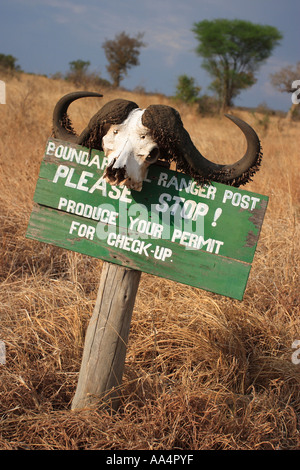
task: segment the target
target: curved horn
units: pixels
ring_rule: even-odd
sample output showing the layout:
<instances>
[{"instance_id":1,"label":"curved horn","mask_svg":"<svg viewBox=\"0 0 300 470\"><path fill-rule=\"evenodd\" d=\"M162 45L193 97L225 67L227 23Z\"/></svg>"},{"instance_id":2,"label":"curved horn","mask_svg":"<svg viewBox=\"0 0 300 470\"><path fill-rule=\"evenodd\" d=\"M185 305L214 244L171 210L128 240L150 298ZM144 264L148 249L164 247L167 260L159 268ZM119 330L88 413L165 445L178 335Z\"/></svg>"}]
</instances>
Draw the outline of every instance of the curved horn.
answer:
<instances>
[{"instance_id":1,"label":"curved horn","mask_svg":"<svg viewBox=\"0 0 300 470\"><path fill-rule=\"evenodd\" d=\"M79 138L74 131L72 127L71 122L67 114L68 108L72 102L80 98L87 97L102 97L103 95L98 93L85 91L79 91L70 93L62 97L57 103L54 109L53 114L53 131L54 137L60 139L72 142L77 144L81 142L79 142Z\"/></svg>"},{"instance_id":2,"label":"curved horn","mask_svg":"<svg viewBox=\"0 0 300 470\"><path fill-rule=\"evenodd\" d=\"M241 129L245 136L247 141L247 149L245 155L238 161L229 165L222 165L213 163L204 157L198 150L193 143L188 133L184 128L179 114L176 110L167 106L159 105L153 105L148 107L143 116L143 124L152 131L157 141L160 142L163 148L176 162L179 169L190 174L200 183L206 183L210 181L215 181L235 186L239 186L247 183L258 169L261 161L262 155L260 142L256 133L247 123L236 117L228 115L225 116L230 119Z\"/></svg>"},{"instance_id":3,"label":"curved horn","mask_svg":"<svg viewBox=\"0 0 300 470\"><path fill-rule=\"evenodd\" d=\"M87 97L102 97L103 95L94 92L82 91L78 91L66 95L59 100L55 107L53 114L53 131L54 137L92 148L102 150L101 143L103 135L107 132L108 128L111 124L119 124L124 121L129 114L134 109L139 107L135 102L122 99L116 99L108 102L92 117L88 125L78 137L72 127L71 122L67 114L68 106L74 101L80 98Z\"/></svg>"},{"instance_id":4,"label":"curved horn","mask_svg":"<svg viewBox=\"0 0 300 470\"><path fill-rule=\"evenodd\" d=\"M206 172L211 176L214 181L217 181L235 186L239 186L247 183L259 168L262 156L261 147L259 139L253 128L244 121L234 116L226 114L224 115L236 124L242 130L247 142L247 148L243 157L235 163L226 165L222 165L211 162L201 155L202 159L201 165L198 165L198 159L192 158L188 160L189 156L186 156L187 160L194 170L202 169L204 163Z\"/></svg>"},{"instance_id":5,"label":"curved horn","mask_svg":"<svg viewBox=\"0 0 300 470\"><path fill-rule=\"evenodd\" d=\"M247 143L247 147L246 151L244 155L240 160L233 164L229 165L225 165L227 171L231 172L231 177L236 180L247 177L247 181L241 184L244 184L250 180L251 176L258 170L261 162L262 156L262 150L261 146L260 141L256 133L252 127L244 121L236 117L231 115L225 114L225 116L236 124L240 128L244 135L246 139Z\"/></svg>"}]
</instances>

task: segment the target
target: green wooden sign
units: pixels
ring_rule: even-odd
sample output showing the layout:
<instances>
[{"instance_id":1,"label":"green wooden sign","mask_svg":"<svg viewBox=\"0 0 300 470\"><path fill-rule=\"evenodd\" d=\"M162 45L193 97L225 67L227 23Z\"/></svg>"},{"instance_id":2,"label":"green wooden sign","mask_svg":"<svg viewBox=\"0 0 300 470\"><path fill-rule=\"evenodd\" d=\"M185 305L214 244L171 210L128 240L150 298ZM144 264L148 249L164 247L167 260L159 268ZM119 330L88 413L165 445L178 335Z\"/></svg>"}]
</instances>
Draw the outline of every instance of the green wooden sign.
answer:
<instances>
[{"instance_id":1,"label":"green wooden sign","mask_svg":"<svg viewBox=\"0 0 300 470\"><path fill-rule=\"evenodd\" d=\"M269 197L217 183L200 187L190 176L154 165L150 167L141 192L118 186L111 186L101 177L108 161L102 152L50 138L47 143L34 196L34 204L27 231L27 237L108 261L237 299L242 300Z\"/></svg>"}]
</instances>

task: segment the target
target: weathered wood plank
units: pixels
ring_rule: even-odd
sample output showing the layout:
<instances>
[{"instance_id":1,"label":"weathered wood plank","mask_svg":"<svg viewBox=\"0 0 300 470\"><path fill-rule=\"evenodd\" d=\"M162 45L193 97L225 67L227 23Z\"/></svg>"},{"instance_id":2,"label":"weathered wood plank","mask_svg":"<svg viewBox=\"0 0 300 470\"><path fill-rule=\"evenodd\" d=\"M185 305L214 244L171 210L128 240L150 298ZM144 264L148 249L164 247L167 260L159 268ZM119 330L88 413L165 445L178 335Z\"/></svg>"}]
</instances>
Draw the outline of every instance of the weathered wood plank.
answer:
<instances>
[{"instance_id":1,"label":"weathered wood plank","mask_svg":"<svg viewBox=\"0 0 300 470\"><path fill-rule=\"evenodd\" d=\"M72 402L72 409L76 410L93 406L99 406L101 399L115 410L118 406L120 393L118 388L121 384L123 374L127 343L132 313L141 273L137 271L118 266L110 263L104 263L96 302L92 316L90 320L86 335L81 367L76 392Z\"/></svg>"}]
</instances>

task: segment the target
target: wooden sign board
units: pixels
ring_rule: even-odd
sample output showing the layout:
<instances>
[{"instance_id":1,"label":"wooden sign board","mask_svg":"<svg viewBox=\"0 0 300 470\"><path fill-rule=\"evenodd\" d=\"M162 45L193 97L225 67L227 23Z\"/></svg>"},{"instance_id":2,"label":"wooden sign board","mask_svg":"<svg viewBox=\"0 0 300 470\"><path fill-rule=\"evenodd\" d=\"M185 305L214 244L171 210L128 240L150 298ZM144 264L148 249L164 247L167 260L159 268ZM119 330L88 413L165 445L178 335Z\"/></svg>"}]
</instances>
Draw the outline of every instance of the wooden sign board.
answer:
<instances>
[{"instance_id":1,"label":"wooden sign board","mask_svg":"<svg viewBox=\"0 0 300 470\"><path fill-rule=\"evenodd\" d=\"M35 204L30 218L26 237L48 243L110 262L200 288L239 300L243 297L269 197L221 184L215 183L200 187L190 176L154 165L150 167L141 192L118 186L111 186L101 177L108 161L102 152L50 138L46 146L34 197Z\"/></svg>"}]
</instances>

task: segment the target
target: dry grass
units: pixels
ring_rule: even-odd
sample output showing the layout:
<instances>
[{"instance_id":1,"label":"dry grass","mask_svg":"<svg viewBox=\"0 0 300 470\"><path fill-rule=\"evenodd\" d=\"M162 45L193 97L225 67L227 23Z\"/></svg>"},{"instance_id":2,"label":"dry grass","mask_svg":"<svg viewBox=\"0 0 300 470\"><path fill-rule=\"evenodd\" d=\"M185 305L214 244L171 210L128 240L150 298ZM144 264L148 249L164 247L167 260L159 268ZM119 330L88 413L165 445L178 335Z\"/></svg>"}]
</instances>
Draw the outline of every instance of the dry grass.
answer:
<instances>
[{"instance_id":1,"label":"dry grass","mask_svg":"<svg viewBox=\"0 0 300 470\"><path fill-rule=\"evenodd\" d=\"M247 189L271 196L270 201L244 300L240 302L144 274L142 276L135 305L127 353L120 411L112 416L107 410L70 412L70 404L76 388L85 332L94 305L101 269L100 261L24 238L32 205L32 200L46 141L51 131L51 117L54 104L65 93L72 90L70 84L22 74L20 79L13 78L7 85L7 104L0 107L1 132L0 151L0 207L1 227L0 302L0 339L6 343L7 365L0 365L0 449L299 449L300 383L300 366L291 362L293 340L300 339L299 306L299 142L299 123L288 124L273 116L267 129L257 127L253 116L245 111L236 113L255 126L262 139L264 154L262 169ZM237 129L223 118L200 118L189 108L182 106L180 110L185 125L197 146L213 160L231 161L240 155L243 141ZM71 108L76 129L81 129L99 106L97 100L84 100ZM167 98L132 94L122 91L119 96L135 100L143 107L156 102L168 103ZM106 92L103 103L117 96L111 92Z\"/></svg>"}]
</instances>

